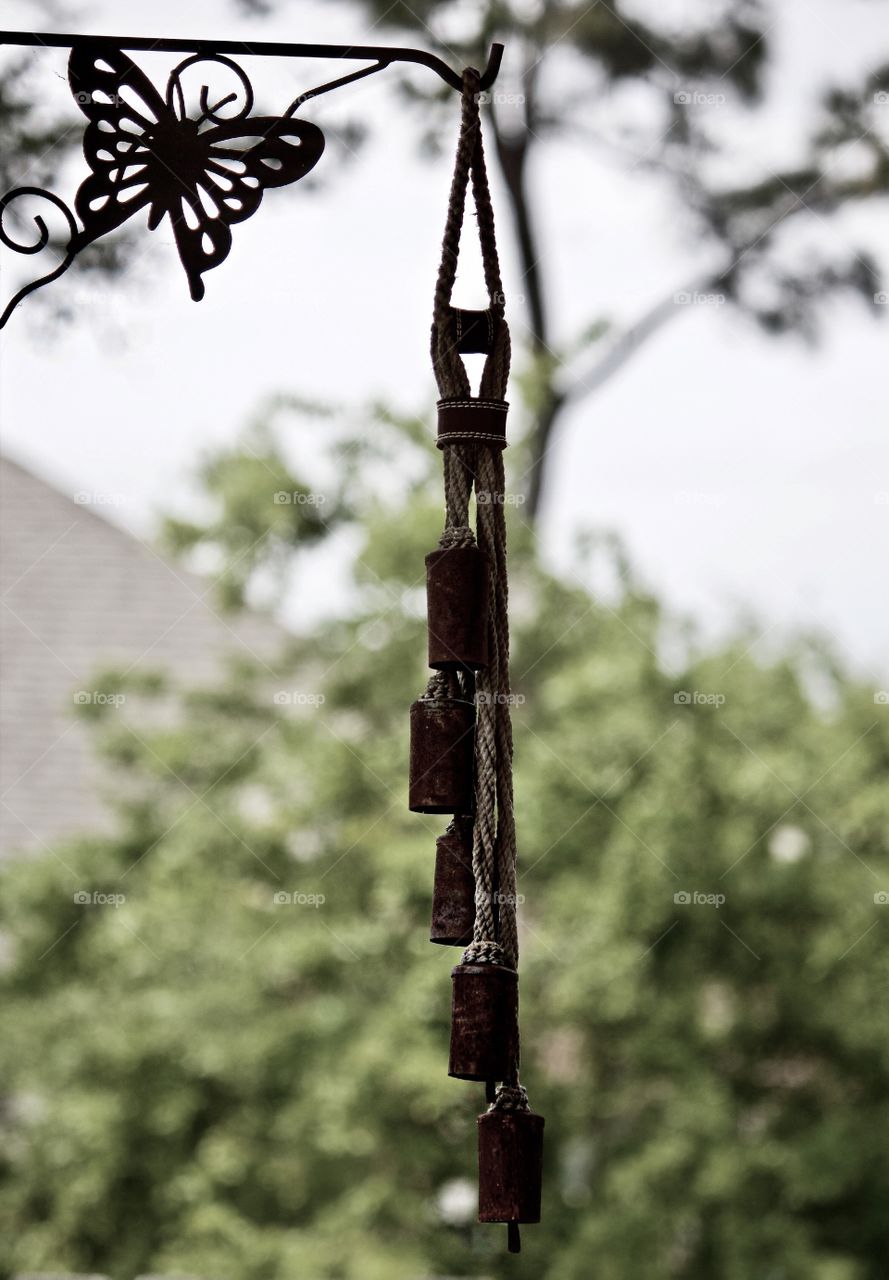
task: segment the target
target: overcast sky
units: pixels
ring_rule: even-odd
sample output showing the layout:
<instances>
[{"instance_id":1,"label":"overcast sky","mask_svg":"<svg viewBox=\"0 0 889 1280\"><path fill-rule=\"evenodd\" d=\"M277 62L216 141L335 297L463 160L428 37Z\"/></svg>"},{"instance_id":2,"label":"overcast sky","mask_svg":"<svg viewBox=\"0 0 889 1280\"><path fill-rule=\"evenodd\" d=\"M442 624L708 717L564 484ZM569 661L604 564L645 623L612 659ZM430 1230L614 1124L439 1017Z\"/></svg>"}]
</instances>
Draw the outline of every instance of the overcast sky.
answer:
<instances>
[{"instance_id":1,"label":"overcast sky","mask_svg":"<svg viewBox=\"0 0 889 1280\"><path fill-rule=\"evenodd\" d=\"M235 438L261 397L279 391L358 403L373 394L409 411L433 404L435 393L426 351L432 290L451 160L420 161L415 143L422 124L394 95L383 74L312 103L305 114L323 127L353 116L368 124L372 138L350 164L332 147L319 164L320 192L297 186L268 194L257 217L235 229L231 256L207 276L204 302L192 303L168 226L140 236L128 283L86 292L71 273L48 288L77 296L76 324L50 338L24 303L3 334L0 423L5 451L70 493L89 491L114 519L145 535L159 510L187 499L187 477L203 449ZM714 636L742 612L761 619L763 654L785 632L823 627L877 686L889 676L889 612L886 607L889 495L886 327L858 304L832 304L822 345L814 354L794 340L768 340L725 306L689 305L607 387L572 410L558 440L540 540L553 564L567 565L574 535L590 526L614 528L624 537L644 579ZM551 257L551 308L556 339L567 341L598 315L626 321L684 283L701 264L672 194L624 158L609 160L581 138L555 145L532 175L536 209ZM777 113L767 131L726 115L745 145L749 171L786 160L811 115L814 89L826 77L842 83L889 55L887 5L875 0L780 0L781 20L772 35L780 60L772 81ZM229 5L136 1L83 5L76 22L56 19L54 28L116 34L396 43L391 34L370 31L346 5L295 3L267 22L237 18ZM264 104L284 107L301 88L329 77L329 68L258 60L247 64ZM853 219L809 228L823 243L868 245L889 264L886 202ZM41 52L41 88L59 111L68 109L64 51ZM501 198L507 297L523 292ZM36 9L22 0L3 0L3 26L33 28ZM176 59L154 54L133 56L160 83ZM474 272L461 275L459 303L481 305ZM83 171L77 164L64 177L69 201ZM515 304L514 331L522 333L522 306Z\"/></svg>"}]
</instances>

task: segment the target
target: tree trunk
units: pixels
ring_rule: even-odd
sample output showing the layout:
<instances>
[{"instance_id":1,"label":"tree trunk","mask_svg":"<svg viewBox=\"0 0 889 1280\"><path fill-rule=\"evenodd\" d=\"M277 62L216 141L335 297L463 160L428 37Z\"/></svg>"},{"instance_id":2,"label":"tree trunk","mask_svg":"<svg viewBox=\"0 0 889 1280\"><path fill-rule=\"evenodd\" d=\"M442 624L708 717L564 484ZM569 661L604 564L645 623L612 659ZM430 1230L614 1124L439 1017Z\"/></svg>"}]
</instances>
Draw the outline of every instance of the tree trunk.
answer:
<instances>
[{"instance_id":1,"label":"tree trunk","mask_svg":"<svg viewBox=\"0 0 889 1280\"><path fill-rule=\"evenodd\" d=\"M498 126L495 116L494 123L497 156L509 197L522 269L522 283L528 311L532 356L542 358L551 355L540 254L526 187L526 167L531 131L529 127L514 136L505 135ZM527 473L527 512L529 522L533 524L538 515L544 488L546 462L552 435L566 397L556 389L553 380L549 375L543 395L543 401L531 440L531 463Z\"/></svg>"}]
</instances>

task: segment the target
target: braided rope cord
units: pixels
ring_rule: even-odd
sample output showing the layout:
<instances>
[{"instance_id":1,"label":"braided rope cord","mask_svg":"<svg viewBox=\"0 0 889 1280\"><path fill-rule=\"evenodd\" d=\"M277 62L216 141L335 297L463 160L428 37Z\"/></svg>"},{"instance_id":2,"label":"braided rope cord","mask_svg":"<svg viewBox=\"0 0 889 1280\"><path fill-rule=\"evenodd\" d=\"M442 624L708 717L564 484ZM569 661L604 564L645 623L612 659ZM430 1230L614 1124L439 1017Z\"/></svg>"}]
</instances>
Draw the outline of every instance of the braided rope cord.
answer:
<instances>
[{"instance_id":1,"label":"braided rope cord","mask_svg":"<svg viewBox=\"0 0 889 1280\"><path fill-rule=\"evenodd\" d=\"M446 523L440 546L471 545L476 539L489 560L488 666L475 673L476 728L475 743L476 806L473 836L473 867L476 889L476 917L473 941L462 954L464 963L501 963L517 969L519 951L516 918L516 838L513 805L507 570L503 449L481 442L454 442L443 446ZM461 125L434 299L431 355L440 396L449 400L471 398L470 382L451 329L451 298L456 276L466 200L471 183L490 310L494 318L494 343L486 358L479 386L479 398L503 400L506 392L511 351L479 116L478 72L470 67L464 72ZM511 1079L505 1083L511 1100L518 1097L518 1049ZM469 510L473 487L476 494L476 535L472 533Z\"/></svg>"}]
</instances>

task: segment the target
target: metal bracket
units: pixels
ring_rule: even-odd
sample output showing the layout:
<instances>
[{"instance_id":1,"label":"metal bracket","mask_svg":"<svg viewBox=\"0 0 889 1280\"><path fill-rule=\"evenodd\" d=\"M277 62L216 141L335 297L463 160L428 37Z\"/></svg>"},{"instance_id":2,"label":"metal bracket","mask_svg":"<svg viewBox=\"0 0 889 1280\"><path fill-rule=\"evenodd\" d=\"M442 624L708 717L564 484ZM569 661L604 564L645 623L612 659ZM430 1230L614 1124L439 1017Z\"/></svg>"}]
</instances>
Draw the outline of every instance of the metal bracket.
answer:
<instances>
[{"instance_id":1,"label":"metal bracket","mask_svg":"<svg viewBox=\"0 0 889 1280\"><path fill-rule=\"evenodd\" d=\"M0 315L0 329L24 296L61 275L81 250L146 207L151 231L168 216L194 300L204 296L203 273L220 264L231 250L231 227L256 212L267 189L292 183L307 174L320 159L325 143L321 129L296 115L305 102L398 63L426 66L454 90L463 91L463 76L430 52L409 48L227 41L197 41L0 31L0 45L70 49L68 76L73 98L87 119L82 148L90 170L74 197L74 212L55 193L25 185L0 196L0 243L20 254L36 254L50 246L50 232L42 215L30 213L37 235L30 242L14 239L3 222L13 202L23 198L47 200L67 221L68 241L52 271L19 289ZM278 117L252 116L253 85L230 55L371 62L367 65L300 93ZM214 63L236 77L235 91L211 95L208 84L201 85L196 104L188 102L182 75L196 63ZM137 51L187 54L170 74L163 97L128 54ZM504 48L494 43L477 88L483 93L495 82Z\"/></svg>"}]
</instances>

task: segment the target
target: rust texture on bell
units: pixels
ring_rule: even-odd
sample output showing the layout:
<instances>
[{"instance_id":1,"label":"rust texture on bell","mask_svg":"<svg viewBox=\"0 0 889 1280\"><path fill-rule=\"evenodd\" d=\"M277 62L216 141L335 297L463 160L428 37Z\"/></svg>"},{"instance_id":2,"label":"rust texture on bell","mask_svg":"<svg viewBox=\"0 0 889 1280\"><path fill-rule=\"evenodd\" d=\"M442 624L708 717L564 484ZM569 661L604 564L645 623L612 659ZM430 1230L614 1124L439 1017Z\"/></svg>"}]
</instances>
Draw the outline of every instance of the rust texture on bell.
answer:
<instances>
[{"instance_id":1,"label":"rust texture on bell","mask_svg":"<svg viewBox=\"0 0 889 1280\"><path fill-rule=\"evenodd\" d=\"M411 811L440 814L465 814L473 811L473 766L475 709L471 703L452 697L424 697L413 703L410 709L410 742L409 807Z\"/></svg>"},{"instance_id":2,"label":"rust texture on bell","mask_svg":"<svg viewBox=\"0 0 889 1280\"><path fill-rule=\"evenodd\" d=\"M517 1044L518 976L515 970L496 964L460 964L452 970L453 988L449 1075L462 1079L484 1081L498 1081L507 1079L514 1066Z\"/></svg>"},{"instance_id":3,"label":"rust texture on bell","mask_svg":"<svg viewBox=\"0 0 889 1280\"><path fill-rule=\"evenodd\" d=\"M428 641L428 665L436 669L480 669L488 664L488 600L489 584L488 556L475 545L442 547L426 555Z\"/></svg>"},{"instance_id":4,"label":"rust texture on bell","mask_svg":"<svg viewBox=\"0 0 889 1280\"><path fill-rule=\"evenodd\" d=\"M479 1222L536 1223L540 1220L544 1118L528 1110L502 1110L493 1108L478 1117L479 1196Z\"/></svg>"},{"instance_id":5,"label":"rust texture on bell","mask_svg":"<svg viewBox=\"0 0 889 1280\"><path fill-rule=\"evenodd\" d=\"M466 946L472 941L475 920L475 884L472 861L473 837L471 819L455 818L448 831L437 840L430 940L441 945Z\"/></svg>"}]
</instances>

